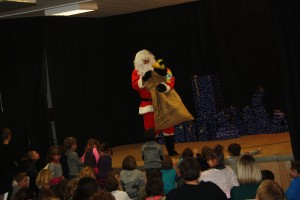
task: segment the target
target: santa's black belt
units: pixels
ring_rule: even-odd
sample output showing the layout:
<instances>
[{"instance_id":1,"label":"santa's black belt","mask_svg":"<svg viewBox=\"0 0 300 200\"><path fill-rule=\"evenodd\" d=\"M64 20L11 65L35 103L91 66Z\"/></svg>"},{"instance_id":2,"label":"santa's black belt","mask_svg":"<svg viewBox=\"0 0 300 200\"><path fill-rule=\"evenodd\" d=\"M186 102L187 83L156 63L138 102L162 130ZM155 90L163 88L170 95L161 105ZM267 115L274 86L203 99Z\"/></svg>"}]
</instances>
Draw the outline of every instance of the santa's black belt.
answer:
<instances>
[{"instance_id":1,"label":"santa's black belt","mask_svg":"<svg viewBox=\"0 0 300 200\"><path fill-rule=\"evenodd\" d=\"M141 98L142 102L143 101L151 102L153 100L150 98Z\"/></svg>"}]
</instances>

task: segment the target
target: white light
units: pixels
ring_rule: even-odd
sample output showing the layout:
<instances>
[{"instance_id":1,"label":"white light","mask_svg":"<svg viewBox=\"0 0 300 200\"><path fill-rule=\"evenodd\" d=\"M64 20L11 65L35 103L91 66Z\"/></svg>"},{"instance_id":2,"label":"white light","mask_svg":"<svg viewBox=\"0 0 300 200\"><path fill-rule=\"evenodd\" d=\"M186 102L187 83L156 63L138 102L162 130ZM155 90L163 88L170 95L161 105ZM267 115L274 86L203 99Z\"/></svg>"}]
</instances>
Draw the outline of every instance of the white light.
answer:
<instances>
[{"instance_id":1,"label":"white light","mask_svg":"<svg viewBox=\"0 0 300 200\"><path fill-rule=\"evenodd\" d=\"M74 15L82 13L94 11L98 9L98 7L97 3L92 1L93 2L76 3L78 4L67 5L50 9L45 10L45 15L48 16L67 16Z\"/></svg>"}]
</instances>

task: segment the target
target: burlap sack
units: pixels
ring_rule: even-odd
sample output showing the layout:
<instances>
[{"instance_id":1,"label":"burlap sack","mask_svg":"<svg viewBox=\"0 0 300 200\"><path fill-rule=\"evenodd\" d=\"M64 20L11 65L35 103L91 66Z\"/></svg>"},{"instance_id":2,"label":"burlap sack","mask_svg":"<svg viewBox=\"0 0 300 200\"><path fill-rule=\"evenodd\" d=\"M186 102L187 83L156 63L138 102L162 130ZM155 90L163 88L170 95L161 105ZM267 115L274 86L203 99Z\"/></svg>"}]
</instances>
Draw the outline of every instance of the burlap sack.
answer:
<instances>
[{"instance_id":1,"label":"burlap sack","mask_svg":"<svg viewBox=\"0 0 300 200\"><path fill-rule=\"evenodd\" d=\"M146 83L146 88L150 91L154 110L155 130L162 130L171 127L186 121L194 120L193 116L189 112L186 108L182 101L180 97L177 93L173 87L168 93L160 92L155 87L160 83L166 81L166 77L158 75L154 70L150 79Z\"/></svg>"}]
</instances>

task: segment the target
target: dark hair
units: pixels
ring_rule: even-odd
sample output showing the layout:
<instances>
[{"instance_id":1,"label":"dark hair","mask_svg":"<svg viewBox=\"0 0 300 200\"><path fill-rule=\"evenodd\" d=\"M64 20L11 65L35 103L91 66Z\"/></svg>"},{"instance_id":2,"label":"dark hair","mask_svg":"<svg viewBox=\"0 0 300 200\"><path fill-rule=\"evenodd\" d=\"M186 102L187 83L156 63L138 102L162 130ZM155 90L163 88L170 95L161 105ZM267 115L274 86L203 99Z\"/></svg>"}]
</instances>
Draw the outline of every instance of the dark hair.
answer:
<instances>
[{"instance_id":1,"label":"dark hair","mask_svg":"<svg viewBox=\"0 0 300 200\"><path fill-rule=\"evenodd\" d=\"M50 146L47 153L46 161L47 163L51 162L55 154L56 155L61 155L61 151L60 147L56 146Z\"/></svg>"},{"instance_id":2,"label":"dark hair","mask_svg":"<svg viewBox=\"0 0 300 200\"><path fill-rule=\"evenodd\" d=\"M217 144L213 149L212 147L211 154L207 156L207 160L209 160L216 159L218 163L218 165L223 165L224 157L223 146L222 146L219 144Z\"/></svg>"},{"instance_id":3,"label":"dark hair","mask_svg":"<svg viewBox=\"0 0 300 200\"><path fill-rule=\"evenodd\" d=\"M35 197L34 193L33 189L32 189L28 187L23 187L19 189L16 193L13 199L16 200L21 200L34 199L34 195Z\"/></svg>"},{"instance_id":4,"label":"dark hair","mask_svg":"<svg viewBox=\"0 0 300 200\"><path fill-rule=\"evenodd\" d=\"M77 185L77 187L74 193L73 200L88 200L93 194L99 190L99 187L95 179L90 177L84 177L80 179Z\"/></svg>"},{"instance_id":5,"label":"dark hair","mask_svg":"<svg viewBox=\"0 0 300 200\"><path fill-rule=\"evenodd\" d=\"M186 148L182 151L182 156L180 157L184 158L189 157L193 157L193 152L191 148L188 147Z\"/></svg>"},{"instance_id":6,"label":"dark hair","mask_svg":"<svg viewBox=\"0 0 300 200\"><path fill-rule=\"evenodd\" d=\"M228 152L232 154L232 156L240 156L241 148L241 146L237 143L231 143L228 147Z\"/></svg>"},{"instance_id":7,"label":"dark hair","mask_svg":"<svg viewBox=\"0 0 300 200\"><path fill-rule=\"evenodd\" d=\"M90 200L113 200L117 199L111 194L112 193L104 190L99 190L99 191L94 193L89 199Z\"/></svg>"},{"instance_id":8,"label":"dark hair","mask_svg":"<svg viewBox=\"0 0 300 200\"><path fill-rule=\"evenodd\" d=\"M291 169L293 169L297 171L297 173L300 173L300 161L299 160L295 160L293 161L292 159L291 164Z\"/></svg>"},{"instance_id":9,"label":"dark hair","mask_svg":"<svg viewBox=\"0 0 300 200\"><path fill-rule=\"evenodd\" d=\"M262 178L262 180L267 180L265 179L274 180L275 179L274 174L272 171L268 170L261 170Z\"/></svg>"},{"instance_id":10,"label":"dark hair","mask_svg":"<svg viewBox=\"0 0 300 200\"><path fill-rule=\"evenodd\" d=\"M107 190L111 192L117 190L119 185L119 183L116 177L112 175L108 176L106 180L106 184L105 186Z\"/></svg>"},{"instance_id":11,"label":"dark hair","mask_svg":"<svg viewBox=\"0 0 300 200\"><path fill-rule=\"evenodd\" d=\"M125 157L122 163L122 169L129 170L133 170L137 168L137 165L135 157L131 156L133 155L129 155Z\"/></svg>"},{"instance_id":12,"label":"dark hair","mask_svg":"<svg viewBox=\"0 0 300 200\"><path fill-rule=\"evenodd\" d=\"M202 158L205 160L207 160L207 157L209 157L212 151L211 147L207 146L203 146L201 150Z\"/></svg>"},{"instance_id":13,"label":"dark hair","mask_svg":"<svg viewBox=\"0 0 300 200\"><path fill-rule=\"evenodd\" d=\"M198 179L200 174L200 169L198 161L194 158L190 157L187 157L181 162L179 167L180 173L183 179L188 181L192 181Z\"/></svg>"},{"instance_id":14,"label":"dark hair","mask_svg":"<svg viewBox=\"0 0 300 200\"><path fill-rule=\"evenodd\" d=\"M107 143L101 143L98 148L98 151L103 151L101 152L109 153L111 151Z\"/></svg>"},{"instance_id":15,"label":"dark hair","mask_svg":"<svg viewBox=\"0 0 300 200\"><path fill-rule=\"evenodd\" d=\"M148 180L147 179L146 188L146 192L148 197L156 196L161 195L165 194L164 193L164 185L162 179L158 178L152 178Z\"/></svg>"},{"instance_id":16,"label":"dark hair","mask_svg":"<svg viewBox=\"0 0 300 200\"><path fill-rule=\"evenodd\" d=\"M166 155L166 156L163 157L165 158L161 161L162 165L162 169L172 169L173 167L173 162L171 157Z\"/></svg>"},{"instance_id":17,"label":"dark hair","mask_svg":"<svg viewBox=\"0 0 300 200\"><path fill-rule=\"evenodd\" d=\"M145 141L154 141L155 140L156 132L155 134L155 129L154 128L151 128L147 129L144 133L144 137Z\"/></svg>"},{"instance_id":18,"label":"dark hair","mask_svg":"<svg viewBox=\"0 0 300 200\"><path fill-rule=\"evenodd\" d=\"M72 148L72 145L77 144L77 142L76 138L72 137L68 137L64 139L64 144L65 148L70 149Z\"/></svg>"}]
</instances>

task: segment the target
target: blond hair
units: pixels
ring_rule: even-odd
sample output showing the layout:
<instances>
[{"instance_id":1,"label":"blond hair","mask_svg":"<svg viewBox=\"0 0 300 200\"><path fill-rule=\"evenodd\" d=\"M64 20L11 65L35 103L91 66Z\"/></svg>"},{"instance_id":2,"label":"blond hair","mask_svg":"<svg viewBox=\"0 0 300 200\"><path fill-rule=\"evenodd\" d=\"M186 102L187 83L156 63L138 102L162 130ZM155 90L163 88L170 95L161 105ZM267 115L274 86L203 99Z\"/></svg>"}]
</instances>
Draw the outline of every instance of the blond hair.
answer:
<instances>
[{"instance_id":1,"label":"blond hair","mask_svg":"<svg viewBox=\"0 0 300 200\"><path fill-rule=\"evenodd\" d=\"M81 171L79 175L81 177L79 178L87 177L91 177L95 179L96 179L94 171L91 167L87 166L85 166Z\"/></svg>"},{"instance_id":2,"label":"blond hair","mask_svg":"<svg viewBox=\"0 0 300 200\"><path fill-rule=\"evenodd\" d=\"M237 162L237 175L239 183L242 184L259 183L262 179L261 171L253 156L244 154Z\"/></svg>"},{"instance_id":3,"label":"blond hair","mask_svg":"<svg viewBox=\"0 0 300 200\"><path fill-rule=\"evenodd\" d=\"M51 178L51 171L48 169L43 168L38 174L38 176L37 176L35 181L36 185L40 188L46 185L49 185Z\"/></svg>"}]
</instances>

